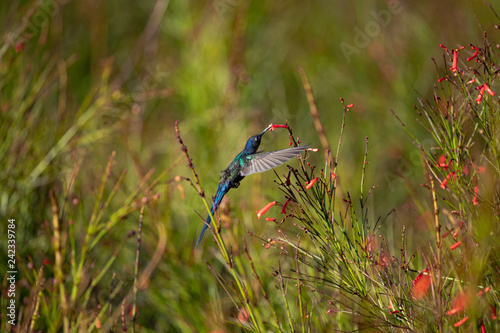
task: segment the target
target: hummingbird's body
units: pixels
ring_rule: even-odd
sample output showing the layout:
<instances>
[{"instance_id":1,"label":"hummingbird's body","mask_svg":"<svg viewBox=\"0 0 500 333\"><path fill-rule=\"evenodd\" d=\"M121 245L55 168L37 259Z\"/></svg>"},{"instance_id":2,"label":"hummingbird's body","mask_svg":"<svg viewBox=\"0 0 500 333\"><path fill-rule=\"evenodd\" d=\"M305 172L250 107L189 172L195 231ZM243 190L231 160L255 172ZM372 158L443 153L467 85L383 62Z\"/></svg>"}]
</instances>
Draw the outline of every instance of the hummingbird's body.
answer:
<instances>
[{"instance_id":1,"label":"hummingbird's body","mask_svg":"<svg viewBox=\"0 0 500 333\"><path fill-rule=\"evenodd\" d=\"M244 149L240 152L222 173L219 184L210 210L213 217L224 195L232 188L237 188L240 182L244 177L253 173L257 173L267 171L284 163L305 150L308 146L295 147L267 153L257 153L263 134L273 126L269 126L263 132L248 139ZM196 244L197 247L212 220L209 214Z\"/></svg>"}]
</instances>

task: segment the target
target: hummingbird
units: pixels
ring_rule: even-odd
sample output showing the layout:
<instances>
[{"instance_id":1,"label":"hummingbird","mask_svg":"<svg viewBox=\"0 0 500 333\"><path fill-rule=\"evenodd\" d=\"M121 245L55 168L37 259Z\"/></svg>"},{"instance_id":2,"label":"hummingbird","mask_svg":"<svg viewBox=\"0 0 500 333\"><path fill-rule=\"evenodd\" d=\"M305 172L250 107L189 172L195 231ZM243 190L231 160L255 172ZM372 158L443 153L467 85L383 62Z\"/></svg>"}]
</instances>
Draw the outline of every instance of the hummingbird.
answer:
<instances>
[{"instance_id":1,"label":"hummingbird","mask_svg":"<svg viewBox=\"0 0 500 333\"><path fill-rule=\"evenodd\" d=\"M243 150L236 156L226 169L222 171L217 190L214 197L210 212L204 224L200 235L195 246L199 244L211 221L211 216L213 216L223 198L231 188L237 188L244 177L254 173L260 173L274 168L286 162L295 156L300 154L307 149L308 145L301 146L270 152L256 152L260 146L262 135L274 126L270 124L266 129L259 134L253 136L248 139Z\"/></svg>"}]
</instances>

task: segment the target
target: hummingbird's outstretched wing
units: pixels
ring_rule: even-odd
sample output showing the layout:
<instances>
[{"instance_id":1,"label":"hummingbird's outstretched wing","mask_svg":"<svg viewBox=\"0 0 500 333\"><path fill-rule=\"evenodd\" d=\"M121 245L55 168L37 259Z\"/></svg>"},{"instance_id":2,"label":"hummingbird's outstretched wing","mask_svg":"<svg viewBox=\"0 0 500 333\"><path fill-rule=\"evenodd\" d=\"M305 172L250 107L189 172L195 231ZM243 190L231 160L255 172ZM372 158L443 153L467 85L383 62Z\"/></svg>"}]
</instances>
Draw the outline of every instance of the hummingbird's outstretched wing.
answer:
<instances>
[{"instance_id":1,"label":"hummingbird's outstretched wing","mask_svg":"<svg viewBox=\"0 0 500 333\"><path fill-rule=\"evenodd\" d=\"M242 176L247 176L254 173L258 173L266 171L274 168L286 162L306 150L309 145L302 146L296 147L270 152L250 155L246 157L247 161L245 166L241 169L240 174Z\"/></svg>"}]
</instances>

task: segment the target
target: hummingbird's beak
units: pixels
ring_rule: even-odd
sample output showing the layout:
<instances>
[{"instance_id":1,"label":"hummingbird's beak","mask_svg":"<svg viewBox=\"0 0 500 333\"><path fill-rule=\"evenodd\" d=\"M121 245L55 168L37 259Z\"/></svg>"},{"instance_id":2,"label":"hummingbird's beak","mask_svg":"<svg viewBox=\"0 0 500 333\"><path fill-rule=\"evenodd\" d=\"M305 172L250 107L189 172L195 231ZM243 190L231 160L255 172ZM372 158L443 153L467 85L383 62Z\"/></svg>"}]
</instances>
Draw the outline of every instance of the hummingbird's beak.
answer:
<instances>
[{"instance_id":1,"label":"hummingbird's beak","mask_svg":"<svg viewBox=\"0 0 500 333\"><path fill-rule=\"evenodd\" d=\"M262 135L270 129L271 129L272 125L269 125L264 131L259 134Z\"/></svg>"}]
</instances>

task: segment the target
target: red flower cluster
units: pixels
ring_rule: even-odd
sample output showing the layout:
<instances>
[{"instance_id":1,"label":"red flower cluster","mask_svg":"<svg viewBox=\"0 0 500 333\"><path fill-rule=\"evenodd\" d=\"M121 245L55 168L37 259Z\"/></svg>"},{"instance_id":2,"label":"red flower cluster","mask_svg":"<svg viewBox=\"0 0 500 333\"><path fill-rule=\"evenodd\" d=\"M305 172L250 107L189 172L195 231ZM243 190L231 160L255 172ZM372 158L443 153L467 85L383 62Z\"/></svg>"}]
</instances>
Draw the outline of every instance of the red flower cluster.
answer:
<instances>
[{"instance_id":1,"label":"red flower cluster","mask_svg":"<svg viewBox=\"0 0 500 333\"><path fill-rule=\"evenodd\" d=\"M451 309L445 313L449 316L454 315L458 313L464 313L470 306L473 302L474 297L473 293L470 289L459 292L453 299L451 303ZM454 327L458 327L464 324L468 320L469 316L466 316L454 324ZM484 294L490 291L490 287L486 287L484 290L480 290L476 296L477 299L481 298ZM490 304L491 314L491 319L496 320L497 318L496 310L494 306ZM485 324L481 323L481 328L483 332L485 332L484 325Z\"/></svg>"},{"instance_id":2,"label":"red flower cluster","mask_svg":"<svg viewBox=\"0 0 500 333\"><path fill-rule=\"evenodd\" d=\"M476 99L475 100L479 105L481 102L485 91L492 96L494 96L497 94L491 90L487 84L483 84L483 85L477 87L476 90L480 90L480 91Z\"/></svg>"},{"instance_id":3,"label":"red flower cluster","mask_svg":"<svg viewBox=\"0 0 500 333\"><path fill-rule=\"evenodd\" d=\"M460 50L464 49L464 46L457 49L453 49L449 50L444 45L440 44L440 46L452 55L452 65L450 69L455 75L459 74L463 75L464 74L463 70L461 73L458 67L458 54ZM479 90L479 94L475 100L477 104L481 103L485 91L492 96L495 96L495 92L491 90L489 86L486 83L475 88ZM477 63L479 61L478 57L480 53L480 48L470 44L470 46L474 52L473 55L465 59L469 62L475 59ZM467 82L468 85L475 82L474 78ZM437 80L441 82L447 78L443 77Z\"/></svg>"},{"instance_id":4,"label":"red flower cluster","mask_svg":"<svg viewBox=\"0 0 500 333\"><path fill-rule=\"evenodd\" d=\"M448 169L451 163L452 159L451 159L447 162L446 163L446 158L444 154L442 154L439 159L438 162L437 167L441 167L444 170Z\"/></svg>"},{"instance_id":5,"label":"red flower cluster","mask_svg":"<svg viewBox=\"0 0 500 333\"><path fill-rule=\"evenodd\" d=\"M438 160L436 167L441 168L443 171L449 169L452 159L446 162L446 157L443 153ZM451 171L441 183L440 187L445 190L449 180L451 179L455 180L457 175L455 171ZM474 197L472 200L473 205L475 206L479 204L478 197L478 190L479 192L478 186L474 186ZM485 168L481 166L473 165L473 169L479 174L480 174L485 172ZM464 166L462 171L465 176L469 175L469 170L468 166Z\"/></svg>"},{"instance_id":6,"label":"red flower cluster","mask_svg":"<svg viewBox=\"0 0 500 333\"><path fill-rule=\"evenodd\" d=\"M478 205L478 199L477 201L478 192L478 188L476 185L474 188L474 197L472 201L472 202L474 206Z\"/></svg>"},{"instance_id":7,"label":"red flower cluster","mask_svg":"<svg viewBox=\"0 0 500 333\"><path fill-rule=\"evenodd\" d=\"M446 163L446 158L444 154L442 154L438 161L438 163L436 166L443 169L443 171L448 169L449 168L452 161L452 159L451 159L447 162ZM443 189L445 189L450 178L456 179L456 173L452 171L446 177L441 183L440 186Z\"/></svg>"}]
</instances>

